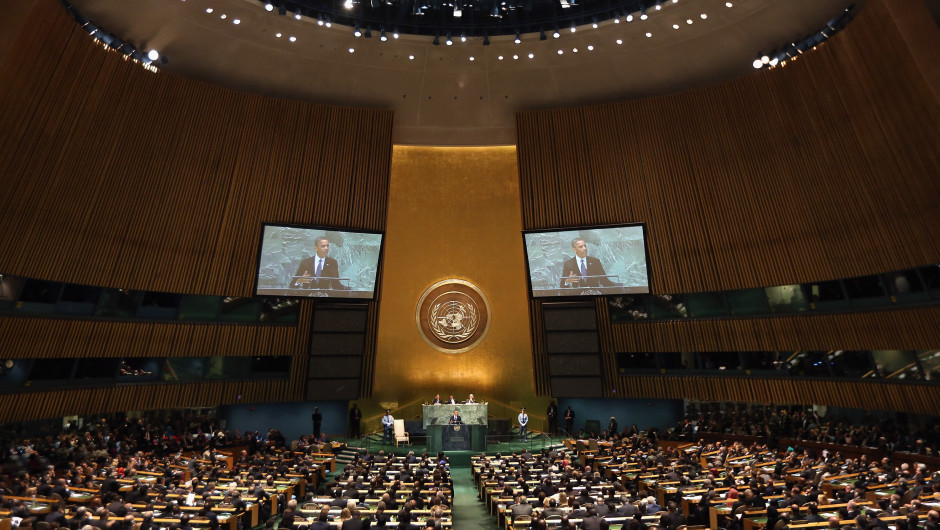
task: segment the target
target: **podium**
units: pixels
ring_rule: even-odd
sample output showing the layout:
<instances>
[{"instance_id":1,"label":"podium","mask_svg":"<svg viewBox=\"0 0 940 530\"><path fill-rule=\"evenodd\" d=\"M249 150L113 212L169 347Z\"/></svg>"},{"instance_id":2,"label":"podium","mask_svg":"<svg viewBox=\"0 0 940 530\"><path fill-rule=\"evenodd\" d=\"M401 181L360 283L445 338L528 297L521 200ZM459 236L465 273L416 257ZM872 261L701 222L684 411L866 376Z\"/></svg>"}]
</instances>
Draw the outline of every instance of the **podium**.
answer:
<instances>
[{"instance_id":1,"label":"podium","mask_svg":"<svg viewBox=\"0 0 940 530\"><path fill-rule=\"evenodd\" d=\"M423 405L423 424L427 433L428 452L433 453L444 451L486 451L486 437L488 418L488 406L484 403L460 404ZM449 420L456 409L464 422L460 425L449 425Z\"/></svg>"},{"instance_id":2,"label":"podium","mask_svg":"<svg viewBox=\"0 0 940 530\"><path fill-rule=\"evenodd\" d=\"M427 434L428 452L433 454L442 451L470 451L481 452L486 450L486 425L462 425L432 425L428 427Z\"/></svg>"}]
</instances>

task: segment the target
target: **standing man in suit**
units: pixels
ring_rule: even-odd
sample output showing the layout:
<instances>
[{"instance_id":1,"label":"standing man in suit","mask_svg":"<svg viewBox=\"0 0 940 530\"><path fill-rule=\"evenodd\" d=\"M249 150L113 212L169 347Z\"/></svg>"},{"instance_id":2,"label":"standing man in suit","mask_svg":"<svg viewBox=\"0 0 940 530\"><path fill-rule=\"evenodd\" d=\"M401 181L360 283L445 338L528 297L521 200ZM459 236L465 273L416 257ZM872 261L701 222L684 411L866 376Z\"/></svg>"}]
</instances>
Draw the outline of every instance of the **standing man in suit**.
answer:
<instances>
[{"instance_id":1,"label":"standing man in suit","mask_svg":"<svg viewBox=\"0 0 940 530\"><path fill-rule=\"evenodd\" d=\"M452 416L451 416L449 420L449 424L454 425L461 425L463 422L458 410L454 410L454 412Z\"/></svg>"},{"instance_id":2,"label":"standing man in suit","mask_svg":"<svg viewBox=\"0 0 940 530\"><path fill-rule=\"evenodd\" d=\"M547 410L547 417L549 425L549 431L552 436L557 435L558 417L558 410L557 405L553 399L550 404Z\"/></svg>"},{"instance_id":3,"label":"standing man in suit","mask_svg":"<svg viewBox=\"0 0 940 530\"><path fill-rule=\"evenodd\" d=\"M565 418L566 430L568 435L571 436L572 434L575 416L575 413L570 405L569 405L565 413L564 420Z\"/></svg>"},{"instance_id":4,"label":"standing man in suit","mask_svg":"<svg viewBox=\"0 0 940 530\"><path fill-rule=\"evenodd\" d=\"M600 260L589 255L585 240L581 238L576 238L570 243L576 256L564 262L560 288L606 287L612 287L617 285L609 279Z\"/></svg>"},{"instance_id":5,"label":"standing man in suit","mask_svg":"<svg viewBox=\"0 0 940 530\"><path fill-rule=\"evenodd\" d=\"M291 288L327 289L334 290L346 290L338 279L339 273L337 261L333 258L328 257L331 242L325 237L320 237L315 240L316 255L302 260L300 265L291 284Z\"/></svg>"},{"instance_id":6,"label":"standing man in suit","mask_svg":"<svg viewBox=\"0 0 940 530\"><path fill-rule=\"evenodd\" d=\"M312 416L313 428L313 432L314 436L318 441L320 438L322 422L323 417L318 408L319 407L315 407Z\"/></svg>"},{"instance_id":7,"label":"standing man in suit","mask_svg":"<svg viewBox=\"0 0 940 530\"><path fill-rule=\"evenodd\" d=\"M389 439L394 439L394 418L391 414L388 408L381 420L383 427L383 434L382 445L386 444Z\"/></svg>"},{"instance_id":8,"label":"standing man in suit","mask_svg":"<svg viewBox=\"0 0 940 530\"><path fill-rule=\"evenodd\" d=\"M526 410L523 406L518 416L518 420L520 433L520 437L523 441L527 441L527 426L529 419Z\"/></svg>"},{"instance_id":9,"label":"standing man in suit","mask_svg":"<svg viewBox=\"0 0 940 530\"><path fill-rule=\"evenodd\" d=\"M360 424L362 416L361 410L357 406L354 402L349 412L349 433L350 437L356 438L360 438Z\"/></svg>"}]
</instances>

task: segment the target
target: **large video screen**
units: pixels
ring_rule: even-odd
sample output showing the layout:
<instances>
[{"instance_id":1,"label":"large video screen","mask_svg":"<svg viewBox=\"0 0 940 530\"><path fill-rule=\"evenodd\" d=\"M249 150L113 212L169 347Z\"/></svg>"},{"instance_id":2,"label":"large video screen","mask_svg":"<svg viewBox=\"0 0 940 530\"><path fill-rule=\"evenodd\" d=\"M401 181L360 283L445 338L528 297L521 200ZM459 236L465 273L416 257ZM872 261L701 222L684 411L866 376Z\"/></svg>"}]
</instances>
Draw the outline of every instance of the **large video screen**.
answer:
<instances>
[{"instance_id":1,"label":"large video screen","mask_svg":"<svg viewBox=\"0 0 940 530\"><path fill-rule=\"evenodd\" d=\"M263 224L262 231L255 294L261 296L314 297L368 299L374 298L383 238L383 234L330 228L269 224Z\"/></svg>"},{"instance_id":2,"label":"large video screen","mask_svg":"<svg viewBox=\"0 0 940 530\"><path fill-rule=\"evenodd\" d=\"M531 294L533 298L550 297L567 297L643 293L649 293L648 261L645 240L645 224L559 229L544 231L527 231L523 233Z\"/></svg>"}]
</instances>

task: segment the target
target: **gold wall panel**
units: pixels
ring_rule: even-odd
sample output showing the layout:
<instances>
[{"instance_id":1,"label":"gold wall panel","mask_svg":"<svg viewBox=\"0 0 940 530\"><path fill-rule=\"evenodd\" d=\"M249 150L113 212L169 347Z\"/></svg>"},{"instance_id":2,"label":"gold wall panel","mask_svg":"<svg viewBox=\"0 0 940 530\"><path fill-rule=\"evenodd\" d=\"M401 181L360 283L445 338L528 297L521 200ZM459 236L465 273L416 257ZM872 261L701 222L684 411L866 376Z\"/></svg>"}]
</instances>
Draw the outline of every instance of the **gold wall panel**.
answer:
<instances>
[{"instance_id":1,"label":"gold wall panel","mask_svg":"<svg viewBox=\"0 0 940 530\"><path fill-rule=\"evenodd\" d=\"M375 398L397 402L402 406L430 400L435 393L465 399L471 391L478 400L491 402L491 415L509 415L495 404L531 400L534 392L525 267L521 231L520 197L515 147L437 148L396 146L393 151L376 360L373 389ZM487 335L474 349L458 354L443 353L430 346L419 333L414 312L422 293L435 282L452 278L466 280L478 286L489 300L492 320Z\"/></svg>"}]
</instances>

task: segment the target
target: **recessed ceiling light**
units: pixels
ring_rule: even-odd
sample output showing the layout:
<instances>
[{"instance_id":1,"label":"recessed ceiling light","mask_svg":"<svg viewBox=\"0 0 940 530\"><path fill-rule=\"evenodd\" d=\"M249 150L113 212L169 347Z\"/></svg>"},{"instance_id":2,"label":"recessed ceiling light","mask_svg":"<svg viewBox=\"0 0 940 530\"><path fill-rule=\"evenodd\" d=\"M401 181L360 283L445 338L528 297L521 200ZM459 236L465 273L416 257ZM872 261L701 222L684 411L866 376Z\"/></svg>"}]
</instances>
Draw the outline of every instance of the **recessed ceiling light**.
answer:
<instances>
[{"instance_id":1,"label":"recessed ceiling light","mask_svg":"<svg viewBox=\"0 0 940 530\"><path fill-rule=\"evenodd\" d=\"M673 24L672 28L673 27L676 31L677 30L681 27L677 24Z\"/></svg>"},{"instance_id":2,"label":"recessed ceiling light","mask_svg":"<svg viewBox=\"0 0 940 530\"><path fill-rule=\"evenodd\" d=\"M572 51L574 53L578 53L578 48L573 48Z\"/></svg>"},{"instance_id":3,"label":"recessed ceiling light","mask_svg":"<svg viewBox=\"0 0 940 530\"><path fill-rule=\"evenodd\" d=\"M355 52L355 49L354 48L350 48L349 47L348 52L351 54Z\"/></svg>"},{"instance_id":4,"label":"recessed ceiling light","mask_svg":"<svg viewBox=\"0 0 940 530\"><path fill-rule=\"evenodd\" d=\"M237 18L236 18L232 21L234 25L239 25L241 21Z\"/></svg>"},{"instance_id":5,"label":"recessed ceiling light","mask_svg":"<svg viewBox=\"0 0 940 530\"><path fill-rule=\"evenodd\" d=\"M501 55L499 55L498 58L498 60L502 61L504 57Z\"/></svg>"},{"instance_id":6,"label":"recessed ceiling light","mask_svg":"<svg viewBox=\"0 0 940 530\"><path fill-rule=\"evenodd\" d=\"M213 7L212 9L211 7L206 9L206 13L210 13L209 14L213 13Z\"/></svg>"},{"instance_id":7,"label":"recessed ceiling light","mask_svg":"<svg viewBox=\"0 0 940 530\"><path fill-rule=\"evenodd\" d=\"M700 18L704 20L707 19L707 14L703 13L700 16Z\"/></svg>"},{"instance_id":8,"label":"recessed ceiling light","mask_svg":"<svg viewBox=\"0 0 940 530\"><path fill-rule=\"evenodd\" d=\"M518 55L516 54L514 54L513 57L514 60L518 60Z\"/></svg>"},{"instance_id":9,"label":"recessed ceiling light","mask_svg":"<svg viewBox=\"0 0 940 530\"><path fill-rule=\"evenodd\" d=\"M648 38L652 37L652 33L650 32L648 32L645 34L647 38Z\"/></svg>"},{"instance_id":10,"label":"recessed ceiling light","mask_svg":"<svg viewBox=\"0 0 940 530\"><path fill-rule=\"evenodd\" d=\"M474 56L470 56L469 59L471 62L474 61L475 61L475 57Z\"/></svg>"},{"instance_id":11,"label":"recessed ceiling light","mask_svg":"<svg viewBox=\"0 0 940 530\"><path fill-rule=\"evenodd\" d=\"M686 23L690 25L693 24L693 20L691 19L687 19Z\"/></svg>"},{"instance_id":12,"label":"recessed ceiling light","mask_svg":"<svg viewBox=\"0 0 940 530\"><path fill-rule=\"evenodd\" d=\"M621 39L617 39L616 42L618 45L622 45L622 41L623 42Z\"/></svg>"},{"instance_id":13,"label":"recessed ceiling light","mask_svg":"<svg viewBox=\"0 0 940 530\"><path fill-rule=\"evenodd\" d=\"M534 57L534 53L529 53L528 56L529 59L533 59Z\"/></svg>"},{"instance_id":14,"label":"recessed ceiling light","mask_svg":"<svg viewBox=\"0 0 940 530\"><path fill-rule=\"evenodd\" d=\"M295 36L290 36L289 38L290 42L296 42L296 40L297 40Z\"/></svg>"},{"instance_id":15,"label":"recessed ceiling light","mask_svg":"<svg viewBox=\"0 0 940 530\"><path fill-rule=\"evenodd\" d=\"M276 38L280 38L282 37L282 33L278 32L279 33L275 33Z\"/></svg>"},{"instance_id":16,"label":"recessed ceiling light","mask_svg":"<svg viewBox=\"0 0 940 530\"><path fill-rule=\"evenodd\" d=\"M563 54L563 50L562 49L558 49L560 50L557 50L557 54L561 55Z\"/></svg>"},{"instance_id":17,"label":"recessed ceiling light","mask_svg":"<svg viewBox=\"0 0 940 530\"><path fill-rule=\"evenodd\" d=\"M220 15L220 17L223 21L224 20L227 18L227 15L223 13L223 14Z\"/></svg>"},{"instance_id":18,"label":"recessed ceiling light","mask_svg":"<svg viewBox=\"0 0 940 530\"><path fill-rule=\"evenodd\" d=\"M588 45L587 49L590 51L593 51L594 48L593 45Z\"/></svg>"},{"instance_id":19,"label":"recessed ceiling light","mask_svg":"<svg viewBox=\"0 0 940 530\"><path fill-rule=\"evenodd\" d=\"M409 55L409 60L414 60L415 58L415 56L413 55Z\"/></svg>"}]
</instances>

